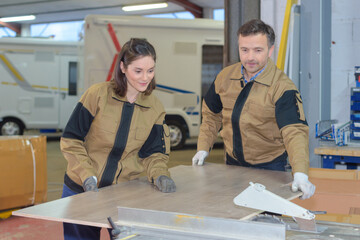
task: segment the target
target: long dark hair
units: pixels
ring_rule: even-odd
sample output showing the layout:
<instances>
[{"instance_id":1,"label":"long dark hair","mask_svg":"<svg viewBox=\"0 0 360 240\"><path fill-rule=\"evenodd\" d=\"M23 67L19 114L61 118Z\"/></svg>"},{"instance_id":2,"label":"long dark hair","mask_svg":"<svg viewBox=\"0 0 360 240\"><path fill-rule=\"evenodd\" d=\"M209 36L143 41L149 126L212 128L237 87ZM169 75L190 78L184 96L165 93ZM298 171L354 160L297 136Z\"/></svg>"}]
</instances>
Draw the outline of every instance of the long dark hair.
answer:
<instances>
[{"instance_id":1,"label":"long dark hair","mask_svg":"<svg viewBox=\"0 0 360 240\"><path fill-rule=\"evenodd\" d=\"M120 64L122 62L125 69L134 61L142 57L151 56L156 63L156 53L154 48L147 40L138 38L133 38L126 42L123 46L119 54L118 55L114 73L114 88L116 93L122 97L126 96L127 88L127 80L125 74L121 71ZM156 85L155 76L150 83L145 91L145 95L150 95L155 88Z\"/></svg>"}]
</instances>

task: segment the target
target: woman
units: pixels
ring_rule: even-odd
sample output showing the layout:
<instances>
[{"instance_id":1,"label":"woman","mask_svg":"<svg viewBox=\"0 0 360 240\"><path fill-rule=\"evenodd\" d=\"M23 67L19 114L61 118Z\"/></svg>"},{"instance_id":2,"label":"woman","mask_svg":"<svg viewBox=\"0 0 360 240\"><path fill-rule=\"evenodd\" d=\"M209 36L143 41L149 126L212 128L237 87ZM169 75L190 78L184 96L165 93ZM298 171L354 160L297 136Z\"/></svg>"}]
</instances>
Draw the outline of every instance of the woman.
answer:
<instances>
[{"instance_id":1,"label":"woman","mask_svg":"<svg viewBox=\"0 0 360 240\"><path fill-rule=\"evenodd\" d=\"M155 86L155 68L156 54L152 45L144 39L132 39L125 43L118 57L113 81L100 83L92 86L84 93L69 120L60 142L61 151L68 162L67 171L64 178L63 198L69 196L86 191L98 191L99 188L138 178L141 173L145 171L149 181L155 185L161 192L173 192L177 189L174 182L171 178L167 166L170 149L169 131L165 121L165 111L159 100L151 94ZM64 239L100 239L100 228L64 223Z\"/></svg>"}]
</instances>

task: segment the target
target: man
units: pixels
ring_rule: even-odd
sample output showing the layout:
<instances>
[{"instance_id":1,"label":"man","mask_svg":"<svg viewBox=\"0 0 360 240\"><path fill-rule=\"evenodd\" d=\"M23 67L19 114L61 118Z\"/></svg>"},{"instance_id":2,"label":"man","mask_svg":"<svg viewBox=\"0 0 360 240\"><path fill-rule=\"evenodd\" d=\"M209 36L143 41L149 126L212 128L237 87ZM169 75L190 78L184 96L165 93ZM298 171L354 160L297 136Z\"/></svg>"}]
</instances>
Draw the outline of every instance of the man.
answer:
<instances>
[{"instance_id":1,"label":"man","mask_svg":"<svg viewBox=\"0 0 360 240\"><path fill-rule=\"evenodd\" d=\"M197 152L192 160L194 165L202 165L209 153L220 129L222 127L221 133L224 143L226 155L226 164L272 170L284 171L288 156L295 177L291 187L294 192L299 190L303 192L302 199L310 198L315 193L315 186L308 180L309 156L309 129L304 114L301 97L296 87L286 74L277 68L270 58L274 49L275 34L272 28L260 20L256 19L243 24L238 31L238 39L240 62L224 68L218 75L210 88L203 101L202 114L203 119L198 140Z\"/></svg>"}]
</instances>

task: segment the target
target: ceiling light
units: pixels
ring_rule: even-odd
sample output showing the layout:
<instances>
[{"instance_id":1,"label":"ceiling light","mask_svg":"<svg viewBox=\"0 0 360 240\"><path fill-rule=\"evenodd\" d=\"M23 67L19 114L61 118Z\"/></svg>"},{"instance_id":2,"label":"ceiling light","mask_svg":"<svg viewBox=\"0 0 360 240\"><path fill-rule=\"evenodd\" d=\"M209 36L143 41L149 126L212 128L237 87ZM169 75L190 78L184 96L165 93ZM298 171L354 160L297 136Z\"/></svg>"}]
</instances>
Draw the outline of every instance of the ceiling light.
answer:
<instances>
[{"instance_id":1,"label":"ceiling light","mask_svg":"<svg viewBox=\"0 0 360 240\"><path fill-rule=\"evenodd\" d=\"M26 15L28 16L24 16L8 17L0 18L0 21L3 22L9 22L24 21L34 20L36 17L33 15Z\"/></svg>"},{"instance_id":2,"label":"ceiling light","mask_svg":"<svg viewBox=\"0 0 360 240\"><path fill-rule=\"evenodd\" d=\"M130 5L122 7L122 10L125 11L133 11L146 10L153 9L164 8L168 6L168 4L166 3L155 3L153 4L136 5Z\"/></svg>"}]
</instances>

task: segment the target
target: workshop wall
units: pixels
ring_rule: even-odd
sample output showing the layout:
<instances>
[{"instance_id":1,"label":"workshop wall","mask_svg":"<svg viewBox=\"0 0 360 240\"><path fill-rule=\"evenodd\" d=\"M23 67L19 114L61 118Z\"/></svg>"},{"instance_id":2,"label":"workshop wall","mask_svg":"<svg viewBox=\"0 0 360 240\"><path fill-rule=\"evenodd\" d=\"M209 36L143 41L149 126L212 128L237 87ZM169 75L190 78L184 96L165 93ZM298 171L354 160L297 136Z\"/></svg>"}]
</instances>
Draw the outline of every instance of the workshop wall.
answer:
<instances>
[{"instance_id":1,"label":"workshop wall","mask_svg":"<svg viewBox=\"0 0 360 240\"><path fill-rule=\"evenodd\" d=\"M332 40L331 49L331 119L337 119L341 124L350 121L350 102L351 88L356 86L354 72L354 66L360 66L360 17L359 13L360 5L360 1L354 0L343 0L341 1L332 1L332 31L331 36Z\"/></svg>"}]
</instances>

